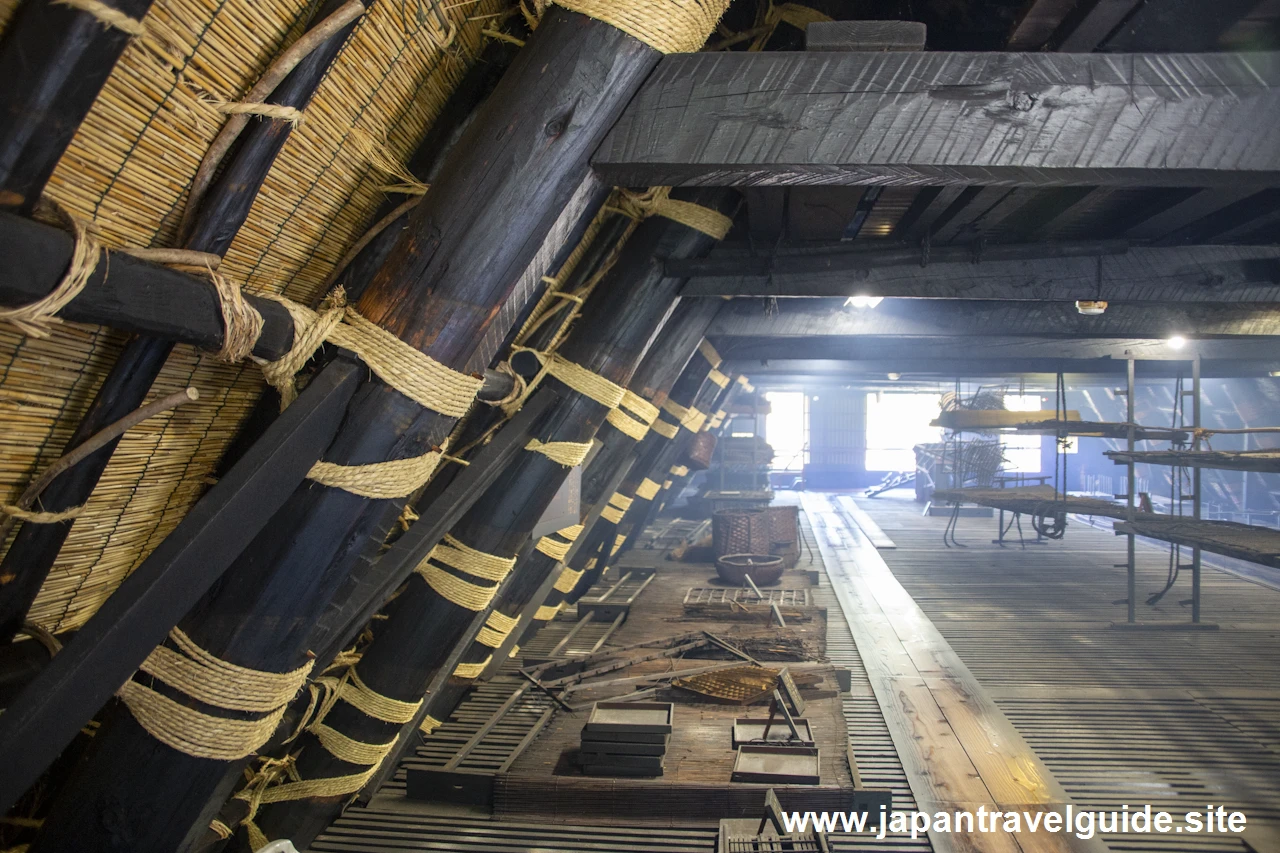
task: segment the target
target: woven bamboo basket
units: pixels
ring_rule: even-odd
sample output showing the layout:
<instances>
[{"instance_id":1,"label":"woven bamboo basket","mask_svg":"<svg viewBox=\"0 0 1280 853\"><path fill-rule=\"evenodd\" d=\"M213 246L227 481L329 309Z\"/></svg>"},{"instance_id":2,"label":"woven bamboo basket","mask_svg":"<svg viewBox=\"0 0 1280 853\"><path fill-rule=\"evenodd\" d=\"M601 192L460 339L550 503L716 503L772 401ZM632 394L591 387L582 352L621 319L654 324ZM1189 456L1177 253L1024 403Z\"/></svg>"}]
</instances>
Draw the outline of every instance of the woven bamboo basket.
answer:
<instances>
[{"instance_id":1,"label":"woven bamboo basket","mask_svg":"<svg viewBox=\"0 0 1280 853\"><path fill-rule=\"evenodd\" d=\"M717 557L729 554L751 554L768 555L770 543L769 523L767 515L761 510L725 509L714 513L712 526L713 544Z\"/></svg>"},{"instance_id":2,"label":"woven bamboo basket","mask_svg":"<svg viewBox=\"0 0 1280 853\"><path fill-rule=\"evenodd\" d=\"M771 506L763 511L768 518L770 544L778 546L797 545L799 540L799 527L798 522L799 506Z\"/></svg>"},{"instance_id":3,"label":"woven bamboo basket","mask_svg":"<svg viewBox=\"0 0 1280 853\"><path fill-rule=\"evenodd\" d=\"M784 564L781 557L759 554L730 554L717 558L716 563L717 574L725 582L744 586L748 574L757 586L766 586L778 583L781 579L784 569Z\"/></svg>"}]
</instances>

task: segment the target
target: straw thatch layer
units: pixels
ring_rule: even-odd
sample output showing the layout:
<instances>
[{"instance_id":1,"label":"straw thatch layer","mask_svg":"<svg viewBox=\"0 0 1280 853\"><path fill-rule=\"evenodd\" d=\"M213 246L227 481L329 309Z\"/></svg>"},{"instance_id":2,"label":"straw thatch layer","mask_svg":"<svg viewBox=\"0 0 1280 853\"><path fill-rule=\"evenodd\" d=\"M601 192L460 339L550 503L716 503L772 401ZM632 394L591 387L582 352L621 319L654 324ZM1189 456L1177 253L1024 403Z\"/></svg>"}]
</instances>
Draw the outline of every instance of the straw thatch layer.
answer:
<instances>
[{"instance_id":1,"label":"straw thatch layer","mask_svg":"<svg viewBox=\"0 0 1280 853\"><path fill-rule=\"evenodd\" d=\"M480 31L504 5L502 0L477 0L431 5L378 2L361 22L278 159L220 271L257 292L283 292L304 301L314 298L336 261L361 234L382 198L383 175L371 169L352 132L382 139L390 155L403 159L421 137L481 47ZM309 0L158 0L145 21L165 47L137 42L129 46L51 180L47 193L79 216L94 220L109 245L171 245L187 187L223 119L198 99L202 92L233 101L251 86L273 56L300 34ZM58 632L78 628L178 522L210 482L210 474L263 387L256 368L225 365L181 345L164 368L152 396L195 385L202 400L144 424L125 436L33 608L31 619ZM0 330L0 415L8 428L0 436L0 499L12 500L40 469L57 458L123 343L118 334L68 323L42 342ZM1 23L12 1L0 0Z\"/></svg>"}]
</instances>

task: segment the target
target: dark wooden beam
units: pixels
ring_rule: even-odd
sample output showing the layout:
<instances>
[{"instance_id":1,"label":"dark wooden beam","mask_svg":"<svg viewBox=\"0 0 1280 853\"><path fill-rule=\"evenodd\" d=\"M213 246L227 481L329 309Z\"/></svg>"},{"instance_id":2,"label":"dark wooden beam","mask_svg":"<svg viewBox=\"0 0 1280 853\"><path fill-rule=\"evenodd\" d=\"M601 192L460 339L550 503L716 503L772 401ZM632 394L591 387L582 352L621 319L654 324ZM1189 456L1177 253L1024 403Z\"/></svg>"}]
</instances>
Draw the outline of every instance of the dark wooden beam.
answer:
<instances>
[{"instance_id":1,"label":"dark wooden beam","mask_svg":"<svg viewBox=\"0 0 1280 853\"><path fill-rule=\"evenodd\" d=\"M1102 299L1117 302L1237 302L1280 303L1280 248L1234 246L1136 247L1121 251L1122 243L1055 244L986 245L979 254L969 247L932 247L926 266L920 250L876 250L861 252L812 252L754 258L746 254L726 252L697 263L669 263L669 270L689 274L684 296L749 296L834 297L856 295L934 299L987 299L1007 301L1063 301Z\"/></svg>"},{"instance_id":2,"label":"dark wooden beam","mask_svg":"<svg viewBox=\"0 0 1280 853\"><path fill-rule=\"evenodd\" d=\"M130 33L103 24L91 14L48 0L29 0L19 6L0 44L0 145L0 207L31 212L62 155L130 41ZM153 0L112 0L108 6L135 20L144 18Z\"/></svg>"},{"instance_id":3,"label":"dark wooden beam","mask_svg":"<svg viewBox=\"0 0 1280 853\"><path fill-rule=\"evenodd\" d=\"M958 184L944 187L923 187L894 228L894 237L909 243L918 243L927 237L931 238L932 233L943 224L947 211L951 210L966 189Z\"/></svg>"},{"instance_id":4,"label":"dark wooden beam","mask_svg":"<svg viewBox=\"0 0 1280 853\"><path fill-rule=\"evenodd\" d=\"M1024 7L1017 20L1005 48L1010 51L1032 51L1042 49L1067 16L1078 4L1078 0L1026 0Z\"/></svg>"},{"instance_id":5,"label":"dark wooden beam","mask_svg":"<svg viewBox=\"0 0 1280 853\"><path fill-rule=\"evenodd\" d=\"M655 217L641 224L627 241L620 256L588 298L570 336L558 352L569 361L625 387L656 330L671 309L681 282L664 275L660 258L705 253L714 244L713 238L671 221ZM403 701L420 701L452 648L460 642L470 646L461 662L477 666L490 660L493 650L466 635L476 626L475 612L442 595L419 575L411 576L405 589L387 607L388 618L377 624L357 666L360 680L379 693ZM485 553L514 558L525 548L533 529L570 470L538 453L522 452L513 459L450 532L457 540ZM546 442L591 442L604 424L608 408L578 391L552 380L535 394L560 396L523 436ZM269 838L287 838L305 846L341 812L347 797L330 795L263 807L255 820ZM492 610L516 620L555 564L525 562L517 566L496 593ZM380 743L394 739L401 727L342 704L331 711L324 724L359 742ZM360 770L329 752L309 733L288 749L300 753L296 766L304 778L342 777ZM703 190L681 199L732 214L740 200L729 190Z\"/></svg>"},{"instance_id":6,"label":"dark wooden beam","mask_svg":"<svg viewBox=\"0 0 1280 853\"><path fill-rule=\"evenodd\" d=\"M1208 217L1213 216L1224 209L1253 195L1257 189L1250 187L1199 189L1181 201L1159 211L1135 224L1125 232L1125 236L1138 240L1159 240L1187 228Z\"/></svg>"},{"instance_id":7,"label":"dark wooden beam","mask_svg":"<svg viewBox=\"0 0 1280 853\"><path fill-rule=\"evenodd\" d=\"M0 775L0 809L8 809L159 643L184 614L209 589L298 486L335 435L364 369L358 363L344 359L333 363L313 381L234 468L195 505L174 530L121 585L0 717L0 751L7 771Z\"/></svg>"},{"instance_id":8,"label":"dark wooden beam","mask_svg":"<svg viewBox=\"0 0 1280 853\"><path fill-rule=\"evenodd\" d=\"M82 292L59 313L60 318L73 322L95 324L215 351L222 346L225 330L214 287L206 278L189 275L113 251L97 267ZM66 231L0 210L0 306L17 306L38 300L54 290L64 274L74 246L73 238ZM245 300L263 316L263 328L252 354L267 360L278 360L292 348L294 325L286 309L278 302L245 293ZM512 380L508 375L487 370L480 399L499 400L510 392Z\"/></svg>"},{"instance_id":9,"label":"dark wooden beam","mask_svg":"<svg viewBox=\"0 0 1280 853\"><path fill-rule=\"evenodd\" d=\"M101 325L215 351L222 347L225 329L215 289L209 280L136 259L126 253L104 252L84 290L58 314L67 321ZM62 230L15 214L0 212L0 304L9 307L33 302L53 292L65 274L74 246L73 236ZM246 301L263 316L264 325L253 354L270 361L287 354L293 343L293 323L286 309L279 303L246 294Z\"/></svg>"},{"instance_id":10,"label":"dark wooden beam","mask_svg":"<svg viewBox=\"0 0 1280 853\"><path fill-rule=\"evenodd\" d=\"M1280 151L1271 143L1280 127L1280 56L1273 54L1116 55L923 52L919 53L751 53L671 55L665 58L596 153L592 163L605 181L621 184L824 184L1038 186L1273 186L1280 182Z\"/></svg>"},{"instance_id":11,"label":"dark wooden beam","mask_svg":"<svg viewBox=\"0 0 1280 853\"><path fill-rule=\"evenodd\" d=\"M1063 360L1088 361L1111 359L1123 362L1129 353L1139 360L1187 362L1197 351L1205 360L1247 362L1231 375L1265 375L1268 371L1280 369L1275 342L1268 338L1214 339L1190 341L1182 350L1174 350L1162 339L1122 337L1075 339L1050 335L1016 335L997 330L981 335L964 332L913 337L870 335L845 336L747 337L716 336L712 340L727 358L740 365L791 359L873 362L892 372L903 372L909 364L923 360L936 362L999 361Z\"/></svg>"},{"instance_id":12,"label":"dark wooden beam","mask_svg":"<svg viewBox=\"0 0 1280 853\"><path fill-rule=\"evenodd\" d=\"M1037 347L1027 345L1027 339L1006 343L1021 354L995 358L992 347L984 347L979 357L965 340L948 341L930 341L919 350L891 341L881 353L862 352L845 360L819 360L770 358L763 365L759 359L732 359L725 362L731 369L750 369L753 383L762 388L844 387L851 382L887 389L911 385L913 381L953 380L959 376L977 381L1010 377L1026 377L1030 382L1038 378L1051 388L1057 373L1065 373L1069 383L1095 377L1124 377L1127 363L1122 354L1128 348L1145 359L1136 363L1139 377L1170 378L1186 374L1189 369L1187 360L1155 360L1146 356L1151 342L1133 342L1131 347L1116 346L1104 357L1056 357L1055 341L1047 340ZM1224 359L1202 360L1202 377L1211 378L1265 377L1278 366L1275 359L1247 361ZM1088 355L1074 350L1073 355ZM1222 342L1204 342L1215 346Z\"/></svg>"},{"instance_id":13,"label":"dark wooden beam","mask_svg":"<svg viewBox=\"0 0 1280 853\"><path fill-rule=\"evenodd\" d=\"M779 300L776 311L766 313L757 300L737 299L726 303L707 332L709 338L796 338L813 340L827 337L846 339L862 336L899 337L982 337L991 335L1078 338L1148 338L1162 341L1177 333L1191 339L1280 336L1280 304L1256 305L1203 304L1187 307L1163 304L1114 304L1101 316L1082 316L1070 304L979 301L887 300L874 309L845 308L842 300Z\"/></svg>"},{"instance_id":14,"label":"dark wooden beam","mask_svg":"<svg viewBox=\"0 0 1280 853\"><path fill-rule=\"evenodd\" d=\"M839 52L852 50L869 51L916 51L924 49L927 36L926 24L913 21L891 20L841 20L837 21L821 21L809 23L805 29L805 51Z\"/></svg>"},{"instance_id":15,"label":"dark wooden beam","mask_svg":"<svg viewBox=\"0 0 1280 853\"><path fill-rule=\"evenodd\" d=\"M1054 37L1055 49L1061 52L1074 53L1086 53L1097 49L1107 38L1144 0L1091 0L1077 5L1076 11L1066 20L1062 28Z\"/></svg>"},{"instance_id":16,"label":"dark wooden beam","mask_svg":"<svg viewBox=\"0 0 1280 853\"><path fill-rule=\"evenodd\" d=\"M1158 52L1187 51L1211 51L1223 49L1219 38L1258 5L1258 0L1218 0L1209 4L1198 0L1147 0L1135 8L1106 39L1101 49L1112 54L1138 50Z\"/></svg>"}]
</instances>

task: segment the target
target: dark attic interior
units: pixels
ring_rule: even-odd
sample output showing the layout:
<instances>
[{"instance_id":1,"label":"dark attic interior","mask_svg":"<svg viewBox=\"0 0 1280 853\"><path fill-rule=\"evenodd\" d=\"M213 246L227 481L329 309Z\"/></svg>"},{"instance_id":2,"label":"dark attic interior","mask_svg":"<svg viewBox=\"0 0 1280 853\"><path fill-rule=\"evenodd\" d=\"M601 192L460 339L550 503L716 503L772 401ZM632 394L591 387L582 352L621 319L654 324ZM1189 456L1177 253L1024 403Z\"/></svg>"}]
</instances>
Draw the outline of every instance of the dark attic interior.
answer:
<instances>
[{"instance_id":1,"label":"dark attic interior","mask_svg":"<svg viewBox=\"0 0 1280 853\"><path fill-rule=\"evenodd\" d=\"M1280 0L0 0L0 853L819 853L1280 853Z\"/></svg>"}]
</instances>

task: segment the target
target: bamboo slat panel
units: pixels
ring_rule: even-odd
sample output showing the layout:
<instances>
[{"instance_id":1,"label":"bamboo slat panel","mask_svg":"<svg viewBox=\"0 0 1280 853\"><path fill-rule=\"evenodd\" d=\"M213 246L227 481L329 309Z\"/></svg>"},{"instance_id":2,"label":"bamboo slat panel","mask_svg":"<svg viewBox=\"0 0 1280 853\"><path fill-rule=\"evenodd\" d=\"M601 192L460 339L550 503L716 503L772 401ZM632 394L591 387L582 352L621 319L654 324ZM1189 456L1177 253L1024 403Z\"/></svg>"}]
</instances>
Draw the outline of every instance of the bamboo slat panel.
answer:
<instances>
[{"instance_id":1,"label":"bamboo slat panel","mask_svg":"<svg viewBox=\"0 0 1280 853\"><path fill-rule=\"evenodd\" d=\"M469 0L455 3L377 3L360 23L274 165L221 270L257 292L283 292L304 301L315 297L332 267L368 224L382 197L383 176L374 171L352 138L356 127L382 141L391 156L404 159L422 137L481 46L481 31L505 0ZM310 0L157 0L145 22L172 43L183 77L140 43L128 47L50 180L46 193L80 217L92 219L109 245L171 246L190 182L222 119L198 99L200 88L229 101L243 95L274 56L300 34ZM58 632L79 627L176 524L209 484L211 474L263 387L257 368L223 365L209 356L180 345L152 389L156 397L193 384L201 393L201 402L148 422L126 434L31 610L32 619ZM57 458L123 343L120 336L108 330L63 324L48 340L33 340L0 328L0 414L8 428L0 436L0 500L12 501L36 472ZM0 28L16 3L0 0Z\"/></svg>"}]
</instances>

